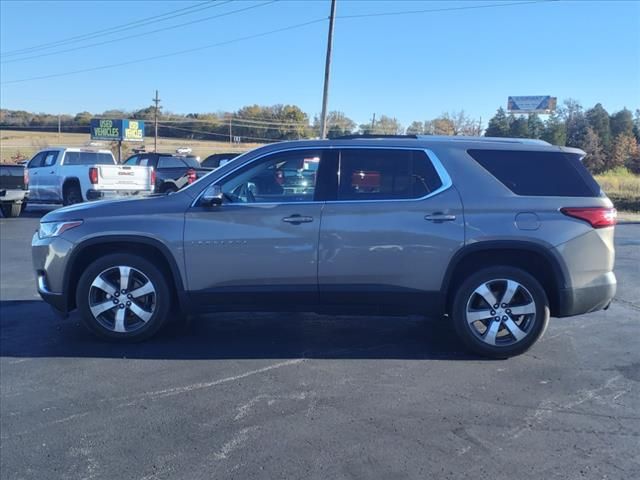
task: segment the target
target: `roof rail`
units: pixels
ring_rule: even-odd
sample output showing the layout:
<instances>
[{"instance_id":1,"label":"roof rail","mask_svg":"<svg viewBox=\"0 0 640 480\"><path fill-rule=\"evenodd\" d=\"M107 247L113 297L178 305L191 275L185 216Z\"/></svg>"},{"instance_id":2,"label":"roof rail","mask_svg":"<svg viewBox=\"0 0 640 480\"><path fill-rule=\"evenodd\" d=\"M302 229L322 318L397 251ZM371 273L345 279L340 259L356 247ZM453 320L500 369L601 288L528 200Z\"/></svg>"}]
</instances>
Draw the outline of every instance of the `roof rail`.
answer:
<instances>
[{"instance_id":1,"label":"roof rail","mask_svg":"<svg viewBox=\"0 0 640 480\"><path fill-rule=\"evenodd\" d=\"M376 134L350 134L337 137L331 138L331 140L340 140L363 139L418 139L418 135L412 135Z\"/></svg>"},{"instance_id":2,"label":"roof rail","mask_svg":"<svg viewBox=\"0 0 640 480\"><path fill-rule=\"evenodd\" d=\"M428 135L418 135L417 138L421 140L442 141L475 141L479 142L502 143L532 144L545 145L552 145L544 140L524 138L502 137L465 136Z\"/></svg>"}]
</instances>

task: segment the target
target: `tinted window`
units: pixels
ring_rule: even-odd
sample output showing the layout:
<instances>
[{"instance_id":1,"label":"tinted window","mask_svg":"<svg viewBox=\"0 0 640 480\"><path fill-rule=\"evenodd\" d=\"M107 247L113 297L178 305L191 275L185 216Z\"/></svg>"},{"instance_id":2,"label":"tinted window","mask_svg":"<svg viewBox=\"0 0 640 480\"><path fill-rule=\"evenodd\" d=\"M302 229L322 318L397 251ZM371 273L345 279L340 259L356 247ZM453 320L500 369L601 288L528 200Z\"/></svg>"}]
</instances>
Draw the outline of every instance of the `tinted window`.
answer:
<instances>
[{"instance_id":1,"label":"tinted window","mask_svg":"<svg viewBox=\"0 0 640 480\"><path fill-rule=\"evenodd\" d=\"M338 200L358 200L413 199L423 197L439 188L442 183L426 153L422 151L387 149L345 149L340 152L339 169L339 175Z\"/></svg>"},{"instance_id":2,"label":"tinted window","mask_svg":"<svg viewBox=\"0 0 640 480\"><path fill-rule=\"evenodd\" d=\"M123 163L126 165L138 165L139 163L139 157L137 156L133 156L129 158Z\"/></svg>"},{"instance_id":3,"label":"tinted window","mask_svg":"<svg viewBox=\"0 0 640 480\"><path fill-rule=\"evenodd\" d=\"M37 168L42 166L42 163L44 159L45 152L43 152L36 154L29 162L26 168Z\"/></svg>"},{"instance_id":4,"label":"tinted window","mask_svg":"<svg viewBox=\"0 0 640 480\"><path fill-rule=\"evenodd\" d=\"M79 152L67 151L64 158L64 165L107 165L115 163L113 158L109 153L89 152Z\"/></svg>"},{"instance_id":5,"label":"tinted window","mask_svg":"<svg viewBox=\"0 0 640 480\"><path fill-rule=\"evenodd\" d=\"M158 169L175 168L185 168L185 163L180 158L172 157L160 157L158 160Z\"/></svg>"},{"instance_id":6,"label":"tinted window","mask_svg":"<svg viewBox=\"0 0 640 480\"><path fill-rule=\"evenodd\" d=\"M58 151L50 151L45 153L43 164L45 167L54 165L56 161L58 155Z\"/></svg>"},{"instance_id":7,"label":"tinted window","mask_svg":"<svg viewBox=\"0 0 640 480\"><path fill-rule=\"evenodd\" d=\"M504 150L469 150L468 153L481 165L513 192L519 195L542 196L556 196L591 197L600 195L600 188L582 164L578 154L558 152L513 151Z\"/></svg>"},{"instance_id":8,"label":"tinted window","mask_svg":"<svg viewBox=\"0 0 640 480\"><path fill-rule=\"evenodd\" d=\"M181 159L188 167L193 168L200 168L200 164L196 158L192 157L185 157Z\"/></svg>"},{"instance_id":9,"label":"tinted window","mask_svg":"<svg viewBox=\"0 0 640 480\"><path fill-rule=\"evenodd\" d=\"M307 150L302 150L297 152L286 152L273 154L245 169L221 186L226 199L232 203L261 203L270 202L281 203L313 201L315 191L317 172L322 152Z\"/></svg>"}]
</instances>

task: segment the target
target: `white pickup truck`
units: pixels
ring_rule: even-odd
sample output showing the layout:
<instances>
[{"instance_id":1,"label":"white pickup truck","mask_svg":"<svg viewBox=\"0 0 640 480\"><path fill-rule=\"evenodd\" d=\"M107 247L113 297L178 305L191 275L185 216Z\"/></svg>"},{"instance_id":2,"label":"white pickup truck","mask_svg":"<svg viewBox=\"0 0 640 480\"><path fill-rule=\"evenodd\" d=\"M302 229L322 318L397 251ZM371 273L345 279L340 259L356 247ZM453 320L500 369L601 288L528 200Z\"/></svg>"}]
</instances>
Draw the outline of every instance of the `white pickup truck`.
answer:
<instances>
[{"instance_id":1,"label":"white pickup truck","mask_svg":"<svg viewBox=\"0 0 640 480\"><path fill-rule=\"evenodd\" d=\"M50 148L39 152L27 164L29 184L28 203L60 203L68 205L90 200L153 192L155 181L153 168L141 166L118 165L110 150L93 150L81 148Z\"/></svg>"}]
</instances>

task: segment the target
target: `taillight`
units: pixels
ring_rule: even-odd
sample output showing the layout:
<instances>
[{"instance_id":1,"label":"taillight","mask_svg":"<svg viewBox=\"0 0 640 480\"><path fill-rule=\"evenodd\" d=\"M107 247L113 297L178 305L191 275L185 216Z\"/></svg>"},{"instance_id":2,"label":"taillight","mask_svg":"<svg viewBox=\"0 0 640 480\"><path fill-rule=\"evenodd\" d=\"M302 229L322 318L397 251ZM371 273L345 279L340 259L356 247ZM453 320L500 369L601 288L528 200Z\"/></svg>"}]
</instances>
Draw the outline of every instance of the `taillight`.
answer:
<instances>
[{"instance_id":1,"label":"taillight","mask_svg":"<svg viewBox=\"0 0 640 480\"><path fill-rule=\"evenodd\" d=\"M89 177L91 184L97 184L98 182L98 168L96 167L90 167L89 170Z\"/></svg>"},{"instance_id":2,"label":"taillight","mask_svg":"<svg viewBox=\"0 0 640 480\"><path fill-rule=\"evenodd\" d=\"M28 189L29 179L29 174L27 169L26 168L24 169L23 178L24 188L27 189Z\"/></svg>"},{"instance_id":3,"label":"taillight","mask_svg":"<svg viewBox=\"0 0 640 480\"><path fill-rule=\"evenodd\" d=\"M156 172L154 168L151 168L150 180L150 184L153 190L154 186L155 188L156 180Z\"/></svg>"},{"instance_id":4,"label":"taillight","mask_svg":"<svg viewBox=\"0 0 640 480\"><path fill-rule=\"evenodd\" d=\"M588 222L593 228L600 228L614 226L616 223L617 212L615 208L597 207L567 207L559 209L563 214L575 218Z\"/></svg>"},{"instance_id":5,"label":"taillight","mask_svg":"<svg viewBox=\"0 0 640 480\"><path fill-rule=\"evenodd\" d=\"M189 169L187 172L187 179L189 184L190 184L196 181L197 177L196 175L196 171L193 169Z\"/></svg>"}]
</instances>

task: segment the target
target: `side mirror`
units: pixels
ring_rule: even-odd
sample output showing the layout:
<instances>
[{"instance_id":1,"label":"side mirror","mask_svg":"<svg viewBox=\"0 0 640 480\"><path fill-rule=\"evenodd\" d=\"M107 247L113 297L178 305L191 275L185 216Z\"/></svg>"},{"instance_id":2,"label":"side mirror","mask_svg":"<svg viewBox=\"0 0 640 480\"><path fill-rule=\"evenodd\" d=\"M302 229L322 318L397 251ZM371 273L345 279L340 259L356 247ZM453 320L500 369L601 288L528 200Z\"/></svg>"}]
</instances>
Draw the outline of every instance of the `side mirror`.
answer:
<instances>
[{"instance_id":1,"label":"side mirror","mask_svg":"<svg viewBox=\"0 0 640 480\"><path fill-rule=\"evenodd\" d=\"M221 206L223 202L224 196L221 187L218 185L210 185L203 194L201 198L201 205L206 206Z\"/></svg>"}]
</instances>

